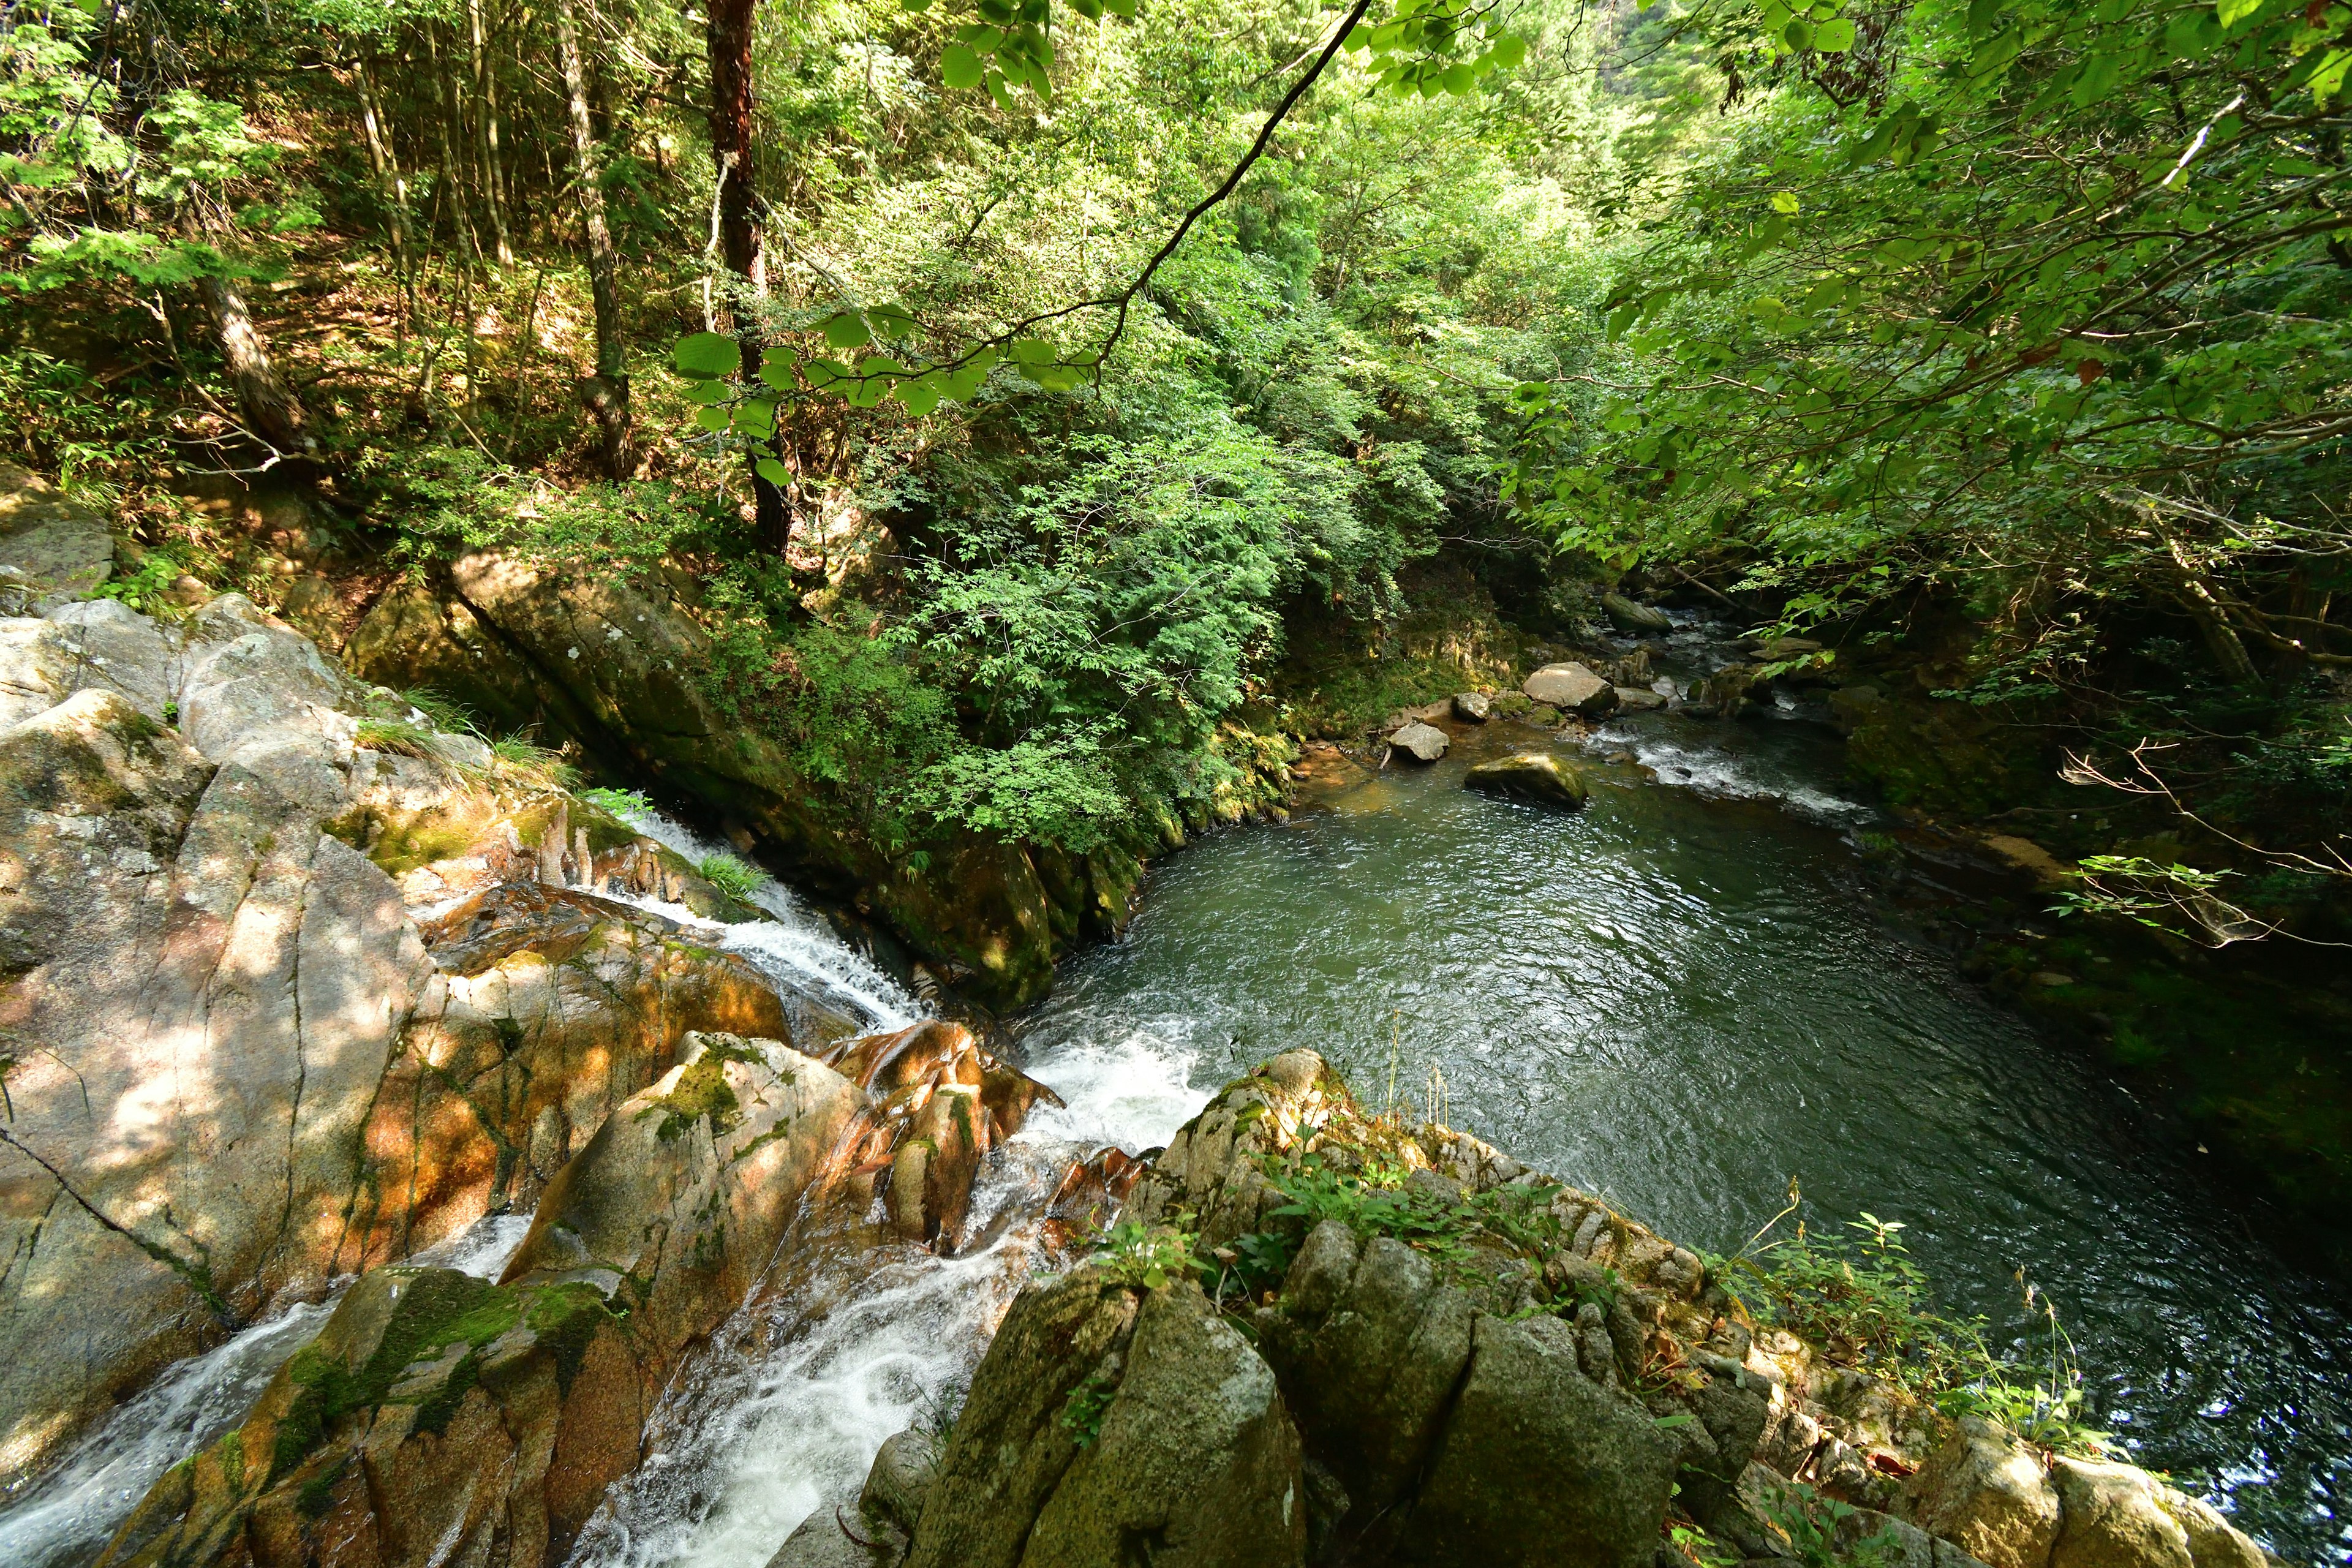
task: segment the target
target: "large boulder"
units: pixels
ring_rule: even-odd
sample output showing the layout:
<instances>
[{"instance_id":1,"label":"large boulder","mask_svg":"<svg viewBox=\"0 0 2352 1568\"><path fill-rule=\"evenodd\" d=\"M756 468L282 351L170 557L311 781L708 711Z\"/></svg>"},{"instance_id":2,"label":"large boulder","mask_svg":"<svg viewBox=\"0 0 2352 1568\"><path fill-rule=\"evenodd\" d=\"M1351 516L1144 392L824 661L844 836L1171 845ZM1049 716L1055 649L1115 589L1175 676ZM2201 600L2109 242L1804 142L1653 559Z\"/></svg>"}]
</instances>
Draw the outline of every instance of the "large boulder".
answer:
<instances>
[{"instance_id":1,"label":"large boulder","mask_svg":"<svg viewBox=\"0 0 2352 1568\"><path fill-rule=\"evenodd\" d=\"M1307 1521L1298 1436L1277 1394L1275 1376L1238 1330L1213 1310L1197 1285L1182 1279L1149 1292L1141 1306L1123 1371L1094 1432L1040 1511L1021 1560L1025 1568L1085 1568L1122 1560L1139 1540L1152 1542L1149 1561L1172 1568L1297 1568L1305 1558Z\"/></svg>"},{"instance_id":2,"label":"large boulder","mask_svg":"<svg viewBox=\"0 0 2352 1568\"><path fill-rule=\"evenodd\" d=\"M1473 765L1464 779L1465 789L1536 802L1570 811L1583 808L1589 797L1588 785L1577 771L1548 752L1520 752Z\"/></svg>"},{"instance_id":3,"label":"large boulder","mask_svg":"<svg viewBox=\"0 0 2352 1568\"><path fill-rule=\"evenodd\" d=\"M337 1276L407 1256L500 1207L528 1203L616 1106L663 1073L688 1029L701 1026L779 1036L798 1026L761 975L665 919L585 893L597 852L566 868L542 805L531 843L479 743L376 716L380 698L345 680L306 639L230 595L171 626L102 601L65 605L39 621L0 620L0 684L17 715L0 738L0 1027L34 1047L11 1051L8 1136L26 1157L0 1161L0 1244L21 1261L0 1279L0 1349L13 1373L0 1391L0 1485L33 1470L82 1424L167 1364L290 1300L318 1298ZM422 860L425 840L476 893L520 879L533 892L464 910L464 935L433 930L432 910L465 889L437 878L411 901L387 866ZM398 801L432 832L379 831ZM371 748L385 731L416 755ZM537 896L549 869L570 891ZM480 817L480 837L440 828Z\"/></svg>"},{"instance_id":4,"label":"large boulder","mask_svg":"<svg viewBox=\"0 0 2352 1568\"><path fill-rule=\"evenodd\" d=\"M1637 1401L1584 1372L1577 1331L1558 1317L1536 1316L1518 1322L1484 1315L1476 1321L1470 1366L1397 1553L1401 1562L1497 1568L1570 1562L1604 1568L1633 1568L1650 1561L1661 1536L1682 1447Z\"/></svg>"},{"instance_id":5,"label":"large boulder","mask_svg":"<svg viewBox=\"0 0 2352 1568\"><path fill-rule=\"evenodd\" d=\"M100 1561L109 1568L224 1568L248 1563L305 1563L326 1568L425 1568L453 1562L550 1568L564 1560L609 1485L638 1465L646 1417L681 1363L802 1240L815 1251L858 1232L877 1196L872 1176L906 1132L898 1091L947 1088L941 1075L972 1062L984 1074L1008 1072L975 1054L961 1029L940 1025L925 1048L845 1050L879 1089L895 1063L903 1080L886 1096L776 1040L694 1033L682 1045L680 1064L622 1105L548 1185L530 1230L496 1283L399 1266L372 1271L345 1297L317 1342L280 1373L237 1430L158 1480ZM864 1562L829 1519L795 1536L787 1563ZM919 1464L911 1461L889 1507L908 1514L921 1508ZM1003 1100L1013 1127L1034 1094Z\"/></svg>"},{"instance_id":6,"label":"large boulder","mask_svg":"<svg viewBox=\"0 0 2352 1568\"><path fill-rule=\"evenodd\" d=\"M1582 663L1569 662L1547 665L1531 673L1522 684L1522 690L1533 703L1594 718L1612 710L1616 700L1615 686Z\"/></svg>"},{"instance_id":7,"label":"large boulder","mask_svg":"<svg viewBox=\"0 0 2352 1568\"><path fill-rule=\"evenodd\" d=\"M1932 1533L1950 1540L1993 1568L2045 1568L2059 1535L2061 1500L2039 1456L1996 1424L1976 1416L1963 1419L1906 1486L1906 1516Z\"/></svg>"},{"instance_id":8,"label":"large boulder","mask_svg":"<svg viewBox=\"0 0 2352 1568\"><path fill-rule=\"evenodd\" d=\"M1416 721L1395 730L1389 737L1389 756L1394 757L1402 755L1422 763L1433 763L1445 756L1450 742L1446 733L1429 723Z\"/></svg>"}]
</instances>

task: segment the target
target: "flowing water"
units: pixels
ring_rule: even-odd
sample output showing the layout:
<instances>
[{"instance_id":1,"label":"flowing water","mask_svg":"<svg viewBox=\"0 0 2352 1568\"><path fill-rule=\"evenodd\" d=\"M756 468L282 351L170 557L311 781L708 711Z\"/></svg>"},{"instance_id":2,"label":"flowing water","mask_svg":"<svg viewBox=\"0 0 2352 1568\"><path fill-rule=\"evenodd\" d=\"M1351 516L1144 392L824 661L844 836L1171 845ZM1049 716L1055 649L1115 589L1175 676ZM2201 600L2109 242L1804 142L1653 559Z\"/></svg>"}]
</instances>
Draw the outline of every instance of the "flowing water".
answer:
<instances>
[{"instance_id":1,"label":"flowing water","mask_svg":"<svg viewBox=\"0 0 2352 1568\"><path fill-rule=\"evenodd\" d=\"M159 1475L239 1424L279 1367L314 1337L331 1315L345 1281L320 1303L296 1303L247 1328L211 1351L177 1363L104 1419L67 1458L0 1516L0 1563L14 1568L68 1568L91 1560ZM415 1257L415 1263L456 1268L488 1279L496 1277L529 1229L529 1215L496 1215Z\"/></svg>"},{"instance_id":2,"label":"flowing water","mask_svg":"<svg viewBox=\"0 0 2352 1568\"><path fill-rule=\"evenodd\" d=\"M1958 978L1950 961L1874 909L1849 832L1873 813L1836 793L1836 742L1816 725L1765 720L1727 724L1657 713L1607 728L1575 757L1595 786L1590 808L1573 816L1465 792L1461 775L1482 749L1562 743L1524 730L1472 732L1434 768L1353 774L1288 824L1227 831L1157 866L1129 937L1072 962L1022 1036L1038 1077L1141 1061L1181 1062L1192 1082L1213 1086L1278 1049L1311 1045L1339 1064L1362 1096L1442 1102L1448 1119L1693 1247L1731 1253L1780 1208L1795 1175L1816 1228L1867 1212L1897 1222L1948 1312L1984 1314L2021 1347L2029 1323L2016 1274L2039 1286L2074 1337L2097 1419L2144 1462L2214 1498L2291 1561L2352 1560L2352 1353L2340 1282L2313 1277L2252 1233L2246 1206L2150 1125L2150 1112L2066 1045L2042 1037Z\"/></svg>"},{"instance_id":3,"label":"flowing water","mask_svg":"<svg viewBox=\"0 0 2352 1568\"><path fill-rule=\"evenodd\" d=\"M1276 1050L1310 1045L1334 1058L1365 1096L1441 1101L1445 1116L1692 1245L1728 1252L1776 1210L1793 1174L1817 1226L1866 1210L1896 1221L1952 1312L1987 1314L2001 1336L2023 1337L2020 1271L2056 1302L2072 1331L2101 1419L2146 1462L2221 1502L2291 1562L2351 1561L2352 1415L2340 1283L2310 1276L2256 1236L2244 1205L2162 1136L2125 1089L1973 992L1939 954L1874 908L1850 835L1874 814L1837 792L1835 743L1805 723L1710 724L1659 714L1605 730L1580 761L1596 785L1591 808L1571 817L1463 792L1460 773L1480 748L1559 743L1497 724L1433 768L1339 780L1288 824L1225 831L1159 865L1129 937L1066 964L1053 996L1019 1023L1028 1067L1066 1099L991 1157L973 1210L1000 1220L991 1245L956 1260L896 1246L791 1257L675 1377L653 1421L646 1465L614 1489L572 1556L576 1568L760 1568L797 1522L852 1492L884 1436L940 1414L1040 1255L1034 1214L1069 1153L1099 1142L1158 1145L1225 1079ZM58 1566L86 1555L160 1469L218 1433L325 1315L304 1307L175 1369L129 1405L0 1522L0 1561ZM920 1005L772 883L755 900L773 919L730 930L724 942L785 984L884 1028L920 1016ZM693 858L707 848L671 822L639 826Z\"/></svg>"}]
</instances>

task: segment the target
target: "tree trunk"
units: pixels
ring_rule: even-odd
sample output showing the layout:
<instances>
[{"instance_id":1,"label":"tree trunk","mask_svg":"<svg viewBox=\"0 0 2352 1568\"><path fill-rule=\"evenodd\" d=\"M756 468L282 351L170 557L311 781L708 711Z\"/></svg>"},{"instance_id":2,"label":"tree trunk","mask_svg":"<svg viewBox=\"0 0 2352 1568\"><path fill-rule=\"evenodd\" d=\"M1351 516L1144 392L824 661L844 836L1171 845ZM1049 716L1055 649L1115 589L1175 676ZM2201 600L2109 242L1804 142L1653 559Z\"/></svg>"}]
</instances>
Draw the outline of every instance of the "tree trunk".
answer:
<instances>
[{"instance_id":1,"label":"tree trunk","mask_svg":"<svg viewBox=\"0 0 2352 1568\"><path fill-rule=\"evenodd\" d=\"M225 278L204 278L196 284L225 353L230 380L247 429L280 456L307 456L316 451L316 442L308 431L309 418L298 396L278 373L271 360L265 337L252 321L248 306L234 282Z\"/></svg>"},{"instance_id":2,"label":"tree trunk","mask_svg":"<svg viewBox=\"0 0 2352 1568\"><path fill-rule=\"evenodd\" d=\"M601 429L605 471L615 480L628 478L635 466L630 426L630 389L624 361L617 283L617 261L600 180L600 163L586 97L584 68L572 0L554 0L553 16L568 108L574 166L587 246L594 319L596 350L594 375L583 389L583 401Z\"/></svg>"},{"instance_id":3,"label":"tree trunk","mask_svg":"<svg viewBox=\"0 0 2352 1568\"><path fill-rule=\"evenodd\" d=\"M466 261L468 275L480 256L465 193L465 175L456 152L463 141L463 127L457 100L442 64L434 26L428 22L425 29L428 66L441 113L436 117L442 168L438 187L449 194L446 207L451 216L454 237ZM469 316L467 327L469 334L473 327Z\"/></svg>"},{"instance_id":4,"label":"tree trunk","mask_svg":"<svg viewBox=\"0 0 2352 1568\"><path fill-rule=\"evenodd\" d=\"M707 41L712 91L710 125L719 178L716 216L721 262L741 281L742 292L755 299L766 293L758 198L754 188L752 47L757 0L709 0ZM763 544L782 555L789 542L790 516L781 489L758 475L755 466L751 477L757 528ZM749 310L733 311L746 379L756 376L765 346L756 313Z\"/></svg>"},{"instance_id":5,"label":"tree trunk","mask_svg":"<svg viewBox=\"0 0 2352 1568\"><path fill-rule=\"evenodd\" d=\"M474 87L477 151L482 172L481 184L491 226L497 260L502 266L511 265L514 259L508 229L500 177L499 138L480 0L467 0L467 13Z\"/></svg>"},{"instance_id":6,"label":"tree trunk","mask_svg":"<svg viewBox=\"0 0 2352 1568\"><path fill-rule=\"evenodd\" d=\"M406 183L401 173L387 133L373 63L362 59L354 73L371 165L388 215L394 257L403 289L404 306L403 334L413 325L415 311L415 276L410 237L413 226L408 207Z\"/></svg>"}]
</instances>

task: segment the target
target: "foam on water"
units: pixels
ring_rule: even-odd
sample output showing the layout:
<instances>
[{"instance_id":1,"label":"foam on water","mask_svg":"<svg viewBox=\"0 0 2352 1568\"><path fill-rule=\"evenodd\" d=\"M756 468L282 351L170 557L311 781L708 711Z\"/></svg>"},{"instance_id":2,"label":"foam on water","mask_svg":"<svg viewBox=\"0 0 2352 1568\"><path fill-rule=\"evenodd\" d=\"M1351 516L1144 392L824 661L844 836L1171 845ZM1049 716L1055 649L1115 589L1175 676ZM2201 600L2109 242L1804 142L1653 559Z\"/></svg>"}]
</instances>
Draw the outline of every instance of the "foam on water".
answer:
<instances>
[{"instance_id":1,"label":"foam on water","mask_svg":"<svg viewBox=\"0 0 2352 1568\"><path fill-rule=\"evenodd\" d=\"M859 1253L795 1288L755 1295L681 1371L655 1415L647 1462L613 1489L572 1556L572 1568L760 1568L803 1519L856 1490L886 1437L938 1414L969 1379L1007 1308L1039 1260L1039 1215L1070 1161L1107 1142L1134 1151L1163 1143L1208 1098L1189 1082L1193 1057L1145 1028L1132 1027L1106 1043L1067 1046L1031 1069L1066 1100L1064 1108L1042 1108L1021 1134L991 1155L973 1195L974 1231L998 1231L986 1248L950 1260L902 1244Z\"/></svg>"},{"instance_id":2,"label":"foam on water","mask_svg":"<svg viewBox=\"0 0 2352 1568\"><path fill-rule=\"evenodd\" d=\"M719 949L740 955L780 985L855 1011L877 1030L900 1028L925 1016L927 1009L898 983L842 941L822 918L774 879L761 873L748 900L768 913L770 920L720 926ZM624 813L630 826L697 864L721 850L656 811ZM687 923L709 924L688 909L655 900L629 897L623 900Z\"/></svg>"},{"instance_id":3,"label":"foam on water","mask_svg":"<svg viewBox=\"0 0 2352 1568\"><path fill-rule=\"evenodd\" d=\"M1654 772L1659 784L1690 788L1700 794L1717 797L1772 801L1811 818L1837 826L1852 826L1874 816L1874 809L1775 771L1764 759L1739 755L1720 746L1676 735L1657 723L1620 722L1599 728L1583 743L1594 752L1630 751L1640 763Z\"/></svg>"},{"instance_id":4,"label":"foam on water","mask_svg":"<svg viewBox=\"0 0 2352 1568\"><path fill-rule=\"evenodd\" d=\"M60 1465L41 1478L0 1516L0 1560L15 1568L61 1568L92 1558L159 1476L237 1424L282 1364L313 1338L331 1315L348 1278L321 1302L295 1304L241 1331L212 1351L178 1362L102 1421ZM494 1279L530 1227L530 1215L490 1216L410 1260Z\"/></svg>"}]
</instances>

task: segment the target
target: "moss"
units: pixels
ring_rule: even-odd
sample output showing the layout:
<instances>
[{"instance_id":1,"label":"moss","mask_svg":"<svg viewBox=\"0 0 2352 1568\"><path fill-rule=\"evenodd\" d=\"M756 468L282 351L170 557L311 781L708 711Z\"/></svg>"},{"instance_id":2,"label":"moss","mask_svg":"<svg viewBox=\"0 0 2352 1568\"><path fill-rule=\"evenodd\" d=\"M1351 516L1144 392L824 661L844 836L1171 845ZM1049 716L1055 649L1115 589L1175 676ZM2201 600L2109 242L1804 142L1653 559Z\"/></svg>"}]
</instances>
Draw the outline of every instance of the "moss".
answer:
<instances>
[{"instance_id":1,"label":"moss","mask_svg":"<svg viewBox=\"0 0 2352 1568\"><path fill-rule=\"evenodd\" d=\"M315 1342L297 1353L287 1368L295 1395L278 1426L268 1478L273 1480L290 1473L344 1416L382 1404L404 1368L419 1359L428 1359L461 1338L478 1346L513 1324L520 1312L511 1291L455 1271L436 1269L420 1273L402 1295L372 1354L355 1370Z\"/></svg>"},{"instance_id":2,"label":"moss","mask_svg":"<svg viewBox=\"0 0 2352 1568\"><path fill-rule=\"evenodd\" d=\"M667 1143L684 1134L698 1121L708 1118L714 1141L723 1137L739 1123L740 1101L726 1079L726 1065L730 1062L760 1064L764 1060L756 1052L715 1037L707 1037L702 1054L682 1069L674 1089L637 1112L639 1121L659 1115L656 1130L657 1140Z\"/></svg>"},{"instance_id":3,"label":"moss","mask_svg":"<svg viewBox=\"0 0 2352 1568\"><path fill-rule=\"evenodd\" d=\"M302 1519L315 1521L322 1517L332 1505L334 1491L351 1467L352 1458L347 1454L338 1462L305 1481L297 1492L296 1508Z\"/></svg>"},{"instance_id":4,"label":"moss","mask_svg":"<svg viewBox=\"0 0 2352 1568\"><path fill-rule=\"evenodd\" d=\"M553 1354L560 1391L568 1395L598 1331L616 1318L594 1286L572 1281L541 1290L531 1303L526 1320L541 1345Z\"/></svg>"}]
</instances>

